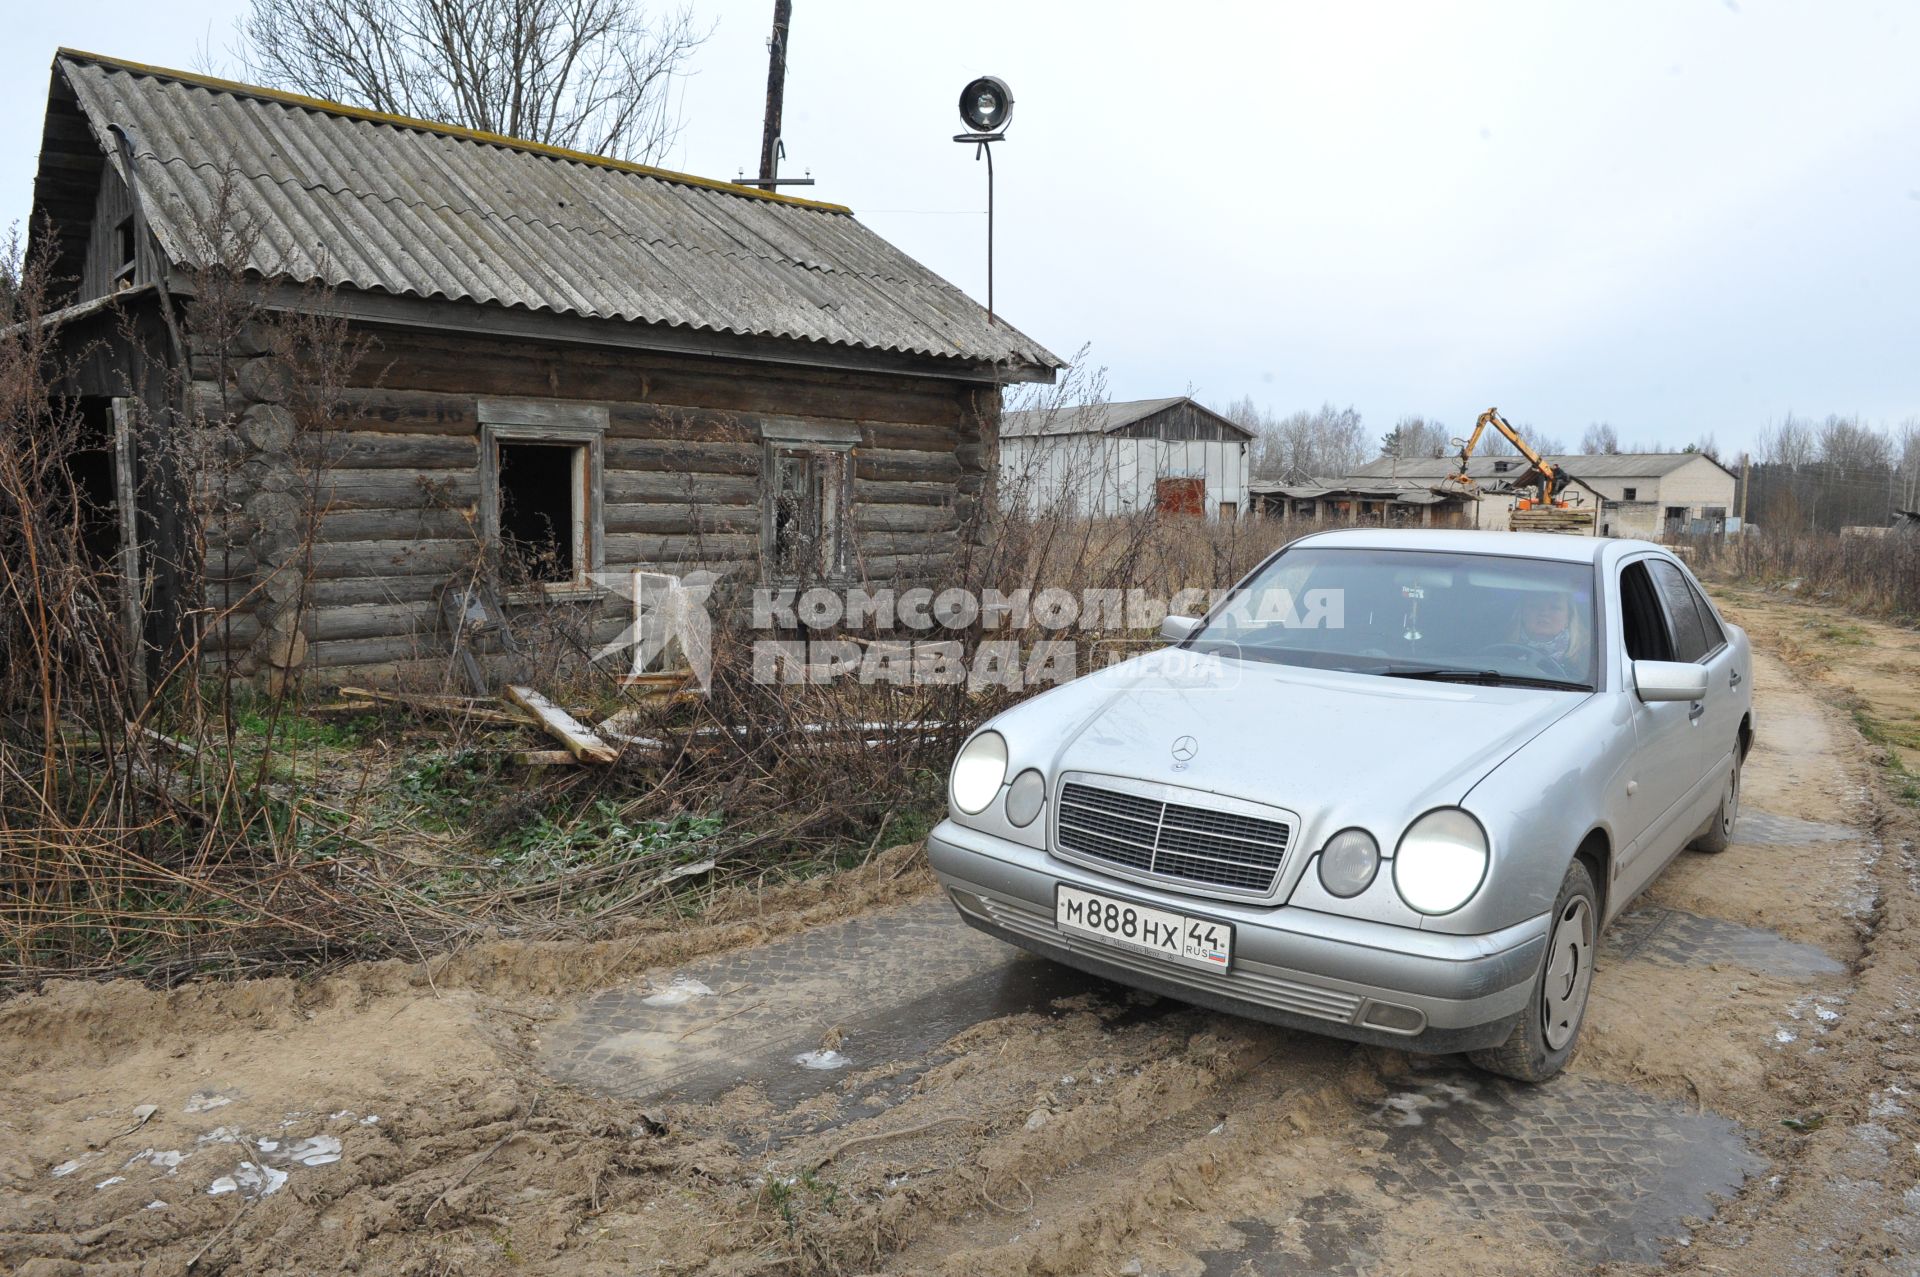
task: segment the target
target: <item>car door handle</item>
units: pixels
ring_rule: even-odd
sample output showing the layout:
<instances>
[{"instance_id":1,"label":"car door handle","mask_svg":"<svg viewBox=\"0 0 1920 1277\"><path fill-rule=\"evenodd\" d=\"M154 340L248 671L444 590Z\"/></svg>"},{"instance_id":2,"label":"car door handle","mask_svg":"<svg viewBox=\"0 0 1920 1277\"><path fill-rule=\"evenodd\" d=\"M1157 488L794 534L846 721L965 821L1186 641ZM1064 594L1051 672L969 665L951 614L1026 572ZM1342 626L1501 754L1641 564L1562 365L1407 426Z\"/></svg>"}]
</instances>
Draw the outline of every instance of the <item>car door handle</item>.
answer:
<instances>
[{"instance_id":1,"label":"car door handle","mask_svg":"<svg viewBox=\"0 0 1920 1277\"><path fill-rule=\"evenodd\" d=\"M1742 681L1742 674L1736 669L1731 672L1729 682L1729 686L1738 686Z\"/></svg>"},{"instance_id":2,"label":"car door handle","mask_svg":"<svg viewBox=\"0 0 1920 1277\"><path fill-rule=\"evenodd\" d=\"M1689 714L1690 721L1699 719L1705 713L1705 707L1703 702L1693 702Z\"/></svg>"}]
</instances>

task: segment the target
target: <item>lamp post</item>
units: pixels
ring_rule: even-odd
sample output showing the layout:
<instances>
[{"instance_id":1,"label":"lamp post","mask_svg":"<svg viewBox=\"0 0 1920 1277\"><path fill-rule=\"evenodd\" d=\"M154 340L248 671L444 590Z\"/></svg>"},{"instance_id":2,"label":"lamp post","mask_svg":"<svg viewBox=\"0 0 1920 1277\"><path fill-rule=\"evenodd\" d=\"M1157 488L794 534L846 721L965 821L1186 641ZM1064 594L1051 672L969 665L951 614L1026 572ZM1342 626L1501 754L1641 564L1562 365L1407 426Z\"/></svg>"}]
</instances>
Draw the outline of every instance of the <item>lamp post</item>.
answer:
<instances>
[{"instance_id":1,"label":"lamp post","mask_svg":"<svg viewBox=\"0 0 1920 1277\"><path fill-rule=\"evenodd\" d=\"M987 307L989 324L994 324L994 177L991 144L1004 139L1013 108L1013 97L1006 83L996 77L984 76L969 82L962 91L959 104L961 119L970 131L953 137L956 143L970 143L976 145L976 160L985 158L988 172L987 283Z\"/></svg>"}]
</instances>

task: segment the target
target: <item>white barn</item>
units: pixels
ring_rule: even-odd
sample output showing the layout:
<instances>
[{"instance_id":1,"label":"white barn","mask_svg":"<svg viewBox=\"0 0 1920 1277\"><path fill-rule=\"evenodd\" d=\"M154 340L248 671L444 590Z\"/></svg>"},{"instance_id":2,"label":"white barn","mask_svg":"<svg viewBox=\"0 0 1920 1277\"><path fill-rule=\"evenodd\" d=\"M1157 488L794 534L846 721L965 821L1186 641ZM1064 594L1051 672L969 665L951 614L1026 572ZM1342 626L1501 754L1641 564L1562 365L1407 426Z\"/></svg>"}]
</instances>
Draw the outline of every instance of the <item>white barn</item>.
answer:
<instances>
[{"instance_id":1,"label":"white barn","mask_svg":"<svg viewBox=\"0 0 1920 1277\"><path fill-rule=\"evenodd\" d=\"M1247 511L1251 432L1185 396L1147 400L1008 412L1001 419L999 472L1001 501L1036 513L1058 511L1084 515L1118 515L1149 510L1219 519L1234 519Z\"/></svg>"}]
</instances>

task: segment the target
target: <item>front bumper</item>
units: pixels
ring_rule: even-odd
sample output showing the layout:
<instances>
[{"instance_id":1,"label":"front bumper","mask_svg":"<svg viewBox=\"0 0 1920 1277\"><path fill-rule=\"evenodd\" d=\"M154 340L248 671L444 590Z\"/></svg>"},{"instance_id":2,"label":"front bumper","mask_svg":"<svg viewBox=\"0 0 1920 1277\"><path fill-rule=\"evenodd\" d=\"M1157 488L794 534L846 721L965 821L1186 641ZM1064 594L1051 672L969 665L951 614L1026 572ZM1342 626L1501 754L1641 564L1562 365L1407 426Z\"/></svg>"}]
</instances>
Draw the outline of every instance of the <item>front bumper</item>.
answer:
<instances>
[{"instance_id":1,"label":"front bumper","mask_svg":"<svg viewBox=\"0 0 1920 1277\"><path fill-rule=\"evenodd\" d=\"M1527 1002L1547 944L1548 914L1487 935L1452 936L1291 907L1252 906L1155 890L1056 860L1043 852L947 820L926 840L930 862L967 923L1012 944L1104 978L1209 1008L1323 1034L1419 1052L1454 1052L1490 1047L1504 1041ZM1058 929L1054 922L1055 887L1062 882L1163 909L1225 920L1235 925L1233 968L1225 973L1175 963Z\"/></svg>"}]
</instances>

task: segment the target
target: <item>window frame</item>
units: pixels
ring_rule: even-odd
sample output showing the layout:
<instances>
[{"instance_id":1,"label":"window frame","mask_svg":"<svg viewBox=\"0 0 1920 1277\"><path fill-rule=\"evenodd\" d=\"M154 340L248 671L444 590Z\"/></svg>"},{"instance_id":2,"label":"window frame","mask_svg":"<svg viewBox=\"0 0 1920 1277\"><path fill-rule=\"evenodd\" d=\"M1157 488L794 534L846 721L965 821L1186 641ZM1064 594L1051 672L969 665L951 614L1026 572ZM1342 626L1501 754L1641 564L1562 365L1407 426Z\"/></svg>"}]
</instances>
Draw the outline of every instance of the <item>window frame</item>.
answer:
<instances>
[{"instance_id":1,"label":"window frame","mask_svg":"<svg viewBox=\"0 0 1920 1277\"><path fill-rule=\"evenodd\" d=\"M575 495L579 502L574 512L573 579L567 582L543 582L505 592L503 601L511 603L600 598L609 591L597 579L605 569L605 438L609 417L606 407L541 401L480 400L477 407L480 440L480 520L483 539L490 548L502 547L500 508L500 443L506 442L575 447Z\"/></svg>"},{"instance_id":2,"label":"window frame","mask_svg":"<svg viewBox=\"0 0 1920 1277\"><path fill-rule=\"evenodd\" d=\"M771 418L762 422L761 523L762 578L769 584L838 584L852 580L854 556L854 524L853 505L856 450L863 440L860 427L849 424L811 422L788 418ZM779 495L777 478L781 457L798 455L828 464L834 506L831 530L826 527L824 510L821 539L828 542L827 560L818 576L782 571L778 556L776 518Z\"/></svg>"}]
</instances>

